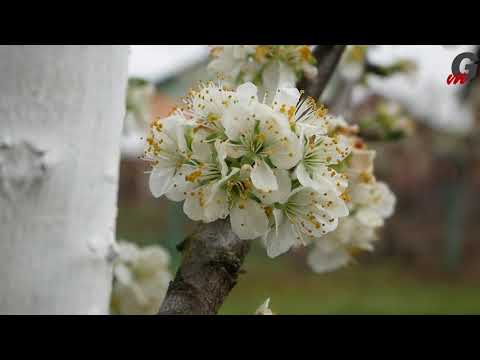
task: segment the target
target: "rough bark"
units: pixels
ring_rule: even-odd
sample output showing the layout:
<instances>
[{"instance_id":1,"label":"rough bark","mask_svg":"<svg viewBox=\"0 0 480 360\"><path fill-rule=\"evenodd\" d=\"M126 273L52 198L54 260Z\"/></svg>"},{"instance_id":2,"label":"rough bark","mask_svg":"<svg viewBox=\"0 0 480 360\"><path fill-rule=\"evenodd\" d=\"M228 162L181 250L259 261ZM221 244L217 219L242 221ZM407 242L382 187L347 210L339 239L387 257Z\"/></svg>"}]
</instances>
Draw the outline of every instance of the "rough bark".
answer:
<instances>
[{"instance_id":1,"label":"rough bark","mask_svg":"<svg viewBox=\"0 0 480 360\"><path fill-rule=\"evenodd\" d=\"M125 108L124 104L127 75L128 46L68 45L46 45L30 46L10 45L0 47L0 314L108 314L112 270L104 255L107 247L114 240L118 178L120 136Z\"/></svg>"},{"instance_id":2,"label":"rough bark","mask_svg":"<svg viewBox=\"0 0 480 360\"><path fill-rule=\"evenodd\" d=\"M245 258L250 248L250 241L240 240L232 231L228 220L219 220L211 223L199 225L198 230L184 241L178 248L182 253L182 262L174 279L170 284L164 301L158 315L194 315L211 315L216 314L230 292L235 285ZM299 87L305 89L306 94L318 98L325 88L346 46L338 45L336 46L317 46L314 52L318 62L318 76L313 80L305 82Z\"/></svg>"},{"instance_id":3,"label":"rough bark","mask_svg":"<svg viewBox=\"0 0 480 360\"><path fill-rule=\"evenodd\" d=\"M243 262L250 246L250 241L242 241L233 233L228 220L219 220L212 223L199 225L198 230L178 246L183 256L182 263L176 275L175 280L171 282L165 300L162 305L159 314L210 315L216 314L230 291L235 285Z\"/></svg>"}]
</instances>

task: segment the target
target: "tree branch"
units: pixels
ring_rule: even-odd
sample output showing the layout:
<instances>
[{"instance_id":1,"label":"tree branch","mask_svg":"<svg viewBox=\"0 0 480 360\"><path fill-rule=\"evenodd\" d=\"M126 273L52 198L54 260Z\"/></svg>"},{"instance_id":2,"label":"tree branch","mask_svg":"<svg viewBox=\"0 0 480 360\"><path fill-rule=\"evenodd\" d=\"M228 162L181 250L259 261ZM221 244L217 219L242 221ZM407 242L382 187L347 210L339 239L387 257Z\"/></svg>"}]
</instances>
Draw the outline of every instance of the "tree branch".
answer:
<instances>
[{"instance_id":1,"label":"tree branch","mask_svg":"<svg viewBox=\"0 0 480 360\"><path fill-rule=\"evenodd\" d=\"M180 244L179 249L182 253L182 263L174 279L170 284L164 301L161 307L159 314L211 315L216 314L231 290L235 285L246 255L250 247L250 241L240 240L232 231L228 220L219 220L206 224L200 224L197 231Z\"/></svg>"},{"instance_id":2,"label":"tree branch","mask_svg":"<svg viewBox=\"0 0 480 360\"><path fill-rule=\"evenodd\" d=\"M317 62L318 73L316 77L312 79L305 78L298 83L298 88L305 90L306 94L318 100L326 87L333 73L336 68L345 49L346 45L318 45L313 49L313 54Z\"/></svg>"},{"instance_id":3,"label":"tree branch","mask_svg":"<svg viewBox=\"0 0 480 360\"><path fill-rule=\"evenodd\" d=\"M178 249L182 252L182 262L173 281L169 285L166 296L158 314L163 315L211 315L216 314L235 284L240 273L242 265L250 247L250 241L241 241L232 231L228 219L199 225L198 230L179 245ZM338 45L336 46L317 46L313 52L318 62L318 76L313 80L305 82L303 87L308 95L318 98L326 86L346 46Z\"/></svg>"}]
</instances>

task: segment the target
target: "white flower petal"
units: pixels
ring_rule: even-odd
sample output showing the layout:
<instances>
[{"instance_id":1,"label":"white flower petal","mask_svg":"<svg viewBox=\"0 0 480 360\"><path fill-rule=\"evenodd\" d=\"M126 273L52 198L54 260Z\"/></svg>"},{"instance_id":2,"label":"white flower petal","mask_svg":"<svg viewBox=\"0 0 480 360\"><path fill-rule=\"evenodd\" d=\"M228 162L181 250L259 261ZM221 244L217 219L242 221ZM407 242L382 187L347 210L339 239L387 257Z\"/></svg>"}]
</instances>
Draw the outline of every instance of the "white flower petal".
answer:
<instances>
[{"instance_id":1,"label":"white flower petal","mask_svg":"<svg viewBox=\"0 0 480 360\"><path fill-rule=\"evenodd\" d=\"M217 161L220 165L220 169L221 171L222 177L225 177L228 173L228 167L225 161L227 154L226 143L219 140L216 140L215 144L215 148L217 155Z\"/></svg>"},{"instance_id":2,"label":"white flower petal","mask_svg":"<svg viewBox=\"0 0 480 360\"><path fill-rule=\"evenodd\" d=\"M271 231L265 236L264 241L267 251L267 255L271 258L276 257L286 252L293 246L297 243L296 237L298 236L295 232L292 225L285 216L283 220L278 229L278 232L274 231Z\"/></svg>"},{"instance_id":3,"label":"white flower petal","mask_svg":"<svg viewBox=\"0 0 480 360\"><path fill-rule=\"evenodd\" d=\"M265 161L256 159L255 163L251 172L251 179L254 186L258 189L265 192L278 190L278 183L275 175L272 169L268 165Z\"/></svg>"},{"instance_id":4,"label":"white flower petal","mask_svg":"<svg viewBox=\"0 0 480 360\"><path fill-rule=\"evenodd\" d=\"M183 211L191 220L196 221L203 221L205 218L204 207L202 206L200 201L201 197L198 192L203 190L201 189L196 189L196 191L192 191L187 193L183 206Z\"/></svg>"},{"instance_id":5,"label":"white flower petal","mask_svg":"<svg viewBox=\"0 0 480 360\"><path fill-rule=\"evenodd\" d=\"M310 187L323 190L323 189L327 189L327 190L331 188L331 186L326 187L324 184L313 181L305 166L303 162L300 162L295 169L294 173L301 185L305 186L306 187Z\"/></svg>"},{"instance_id":6,"label":"white flower petal","mask_svg":"<svg viewBox=\"0 0 480 360\"><path fill-rule=\"evenodd\" d=\"M359 209L355 215L358 220L363 224L366 226L374 227L378 227L383 226L384 222L383 218L376 212L371 210L371 209L366 208L364 209Z\"/></svg>"},{"instance_id":7,"label":"white flower petal","mask_svg":"<svg viewBox=\"0 0 480 360\"><path fill-rule=\"evenodd\" d=\"M194 183L185 180L185 176L193 172L196 169L190 165L183 165L176 173L172 180L169 190L164 194L169 200L178 202L185 200L185 193L189 191L194 187Z\"/></svg>"},{"instance_id":8,"label":"white flower petal","mask_svg":"<svg viewBox=\"0 0 480 360\"><path fill-rule=\"evenodd\" d=\"M350 194L353 202L359 205L366 206L370 205L369 204L371 199L371 195L374 189L372 185L373 184L364 184L362 183L357 185L351 190Z\"/></svg>"},{"instance_id":9,"label":"white flower petal","mask_svg":"<svg viewBox=\"0 0 480 360\"><path fill-rule=\"evenodd\" d=\"M186 141L184 133L185 125L188 123L180 116L176 114L168 117L157 120L159 124L159 131L155 125L152 129L152 133L155 139L162 143L162 148L164 148L171 152L179 151L184 152L187 150Z\"/></svg>"},{"instance_id":10,"label":"white flower petal","mask_svg":"<svg viewBox=\"0 0 480 360\"><path fill-rule=\"evenodd\" d=\"M211 190L210 196L204 210L205 218L205 222L211 222L221 218L222 219L226 218L229 213L229 208L227 192L223 189L218 186L213 186Z\"/></svg>"},{"instance_id":11,"label":"white flower petal","mask_svg":"<svg viewBox=\"0 0 480 360\"><path fill-rule=\"evenodd\" d=\"M281 141L277 141L274 145L270 146L267 151L270 151L269 157L273 164L277 167L283 169L290 169L297 165L301 159L303 154L302 148L301 141L293 132L289 131L283 133L281 137Z\"/></svg>"},{"instance_id":12,"label":"white flower petal","mask_svg":"<svg viewBox=\"0 0 480 360\"><path fill-rule=\"evenodd\" d=\"M288 109L292 107L296 107L300 97L300 93L298 89L294 87L284 88L277 89L273 102L272 106L275 111L280 111L283 105Z\"/></svg>"},{"instance_id":13,"label":"white flower petal","mask_svg":"<svg viewBox=\"0 0 480 360\"><path fill-rule=\"evenodd\" d=\"M318 125L314 125L304 122L297 122L296 125L300 134L303 134L308 138L312 136L321 136L326 134L326 131L325 126L321 125L323 124Z\"/></svg>"},{"instance_id":14,"label":"white flower petal","mask_svg":"<svg viewBox=\"0 0 480 360\"><path fill-rule=\"evenodd\" d=\"M277 88L295 88L296 84L297 78L292 68L283 62L279 61L279 72L278 83Z\"/></svg>"},{"instance_id":15,"label":"white flower petal","mask_svg":"<svg viewBox=\"0 0 480 360\"><path fill-rule=\"evenodd\" d=\"M394 194L385 183L381 182L377 182L377 186L378 190L381 195L382 200L377 203L377 208L376 208L380 215L386 218L390 217L393 214L396 203L396 198Z\"/></svg>"},{"instance_id":16,"label":"white flower petal","mask_svg":"<svg viewBox=\"0 0 480 360\"><path fill-rule=\"evenodd\" d=\"M331 137L327 136L320 136L317 138L321 139L321 143L318 145L317 158L321 161L326 165L331 165L336 164L341 161L345 159L351 152L350 143L347 137L343 136L339 136L335 139Z\"/></svg>"},{"instance_id":17,"label":"white flower petal","mask_svg":"<svg viewBox=\"0 0 480 360\"><path fill-rule=\"evenodd\" d=\"M251 100L258 101L257 94L257 88L253 83L249 82L247 82L237 87L236 93L238 100L245 103L249 103Z\"/></svg>"},{"instance_id":18,"label":"white flower petal","mask_svg":"<svg viewBox=\"0 0 480 360\"><path fill-rule=\"evenodd\" d=\"M197 160L204 162L208 162L212 161L212 157L213 153L212 144L206 142L206 138L212 133L204 129L200 129L194 133L192 141L192 157Z\"/></svg>"},{"instance_id":19,"label":"white flower petal","mask_svg":"<svg viewBox=\"0 0 480 360\"><path fill-rule=\"evenodd\" d=\"M382 219L386 218L392 215L395 207L396 199L394 195L385 183L377 182L372 184L362 183L358 184L352 189L351 194L352 202L362 208L362 210L374 212ZM361 215L363 220L369 222L379 222L370 213L365 215Z\"/></svg>"},{"instance_id":20,"label":"white flower petal","mask_svg":"<svg viewBox=\"0 0 480 360\"><path fill-rule=\"evenodd\" d=\"M217 48L221 50L221 54L210 62L207 69L210 73L216 76L221 75L227 76L227 75L233 79L237 77L241 70L242 64L244 62L243 58L238 56L238 50L236 46L228 45L224 45L224 46Z\"/></svg>"},{"instance_id":21,"label":"white flower petal","mask_svg":"<svg viewBox=\"0 0 480 360\"><path fill-rule=\"evenodd\" d=\"M273 313L269 307L270 298L267 298L265 302L255 311L255 315L273 315Z\"/></svg>"},{"instance_id":22,"label":"white flower petal","mask_svg":"<svg viewBox=\"0 0 480 360\"><path fill-rule=\"evenodd\" d=\"M271 104L275 96L277 89L282 88L291 88L295 87L296 78L295 74L291 68L280 61L273 61L268 65L267 65L262 73L262 81L264 90L266 93L266 103Z\"/></svg>"},{"instance_id":23,"label":"white flower petal","mask_svg":"<svg viewBox=\"0 0 480 360\"><path fill-rule=\"evenodd\" d=\"M339 195L347 189L348 185L348 180L346 179L339 173L332 168L322 165L317 165L314 170L312 176L313 179L317 185L317 187L320 191L332 189L336 193Z\"/></svg>"},{"instance_id":24,"label":"white flower petal","mask_svg":"<svg viewBox=\"0 0 480 360\"><path fill-rule=\"evenodd\" d=\"M351 261L351 257L345 248L341 247L327 247L322 245L324 244L323 240L319 240L313 250L308 256L307 261L310 266L314 272L319 273L331 272L337 269L346 265Z\"/></svg>"},{"instance_id":25,"label":"white flower petal","mask_svg":"<svg viewBox=\"0 0 480 360\"><path fill-rule=\"evenodd\" d=\"M238 105L228 107L226 110L222 119L222 124L225 129L225 133L230 141L239 141L242 135L248 135L253 134L255 126L255 119L250 115L254 114L249 106L244 106L241 104L236 104Z\"/></svg>"},{"instance_id":26,"label":"white flower petal","mask_svg":"<svg viewBox=\"0 0 480 360\"><path fill-rule=\"evenodd\" d=\"M321 223L321 227L325 232L329 233L337 229L339 222L339 218L333 216L325 210L321 210L315 214L315 217L317 221Z\"/></svg>"},{"instance_id":27,"label":"white flower petal","mask_svg":"<svg viewBox=\"0 0 480 360\"><path fill-rule=\"evenodd\" d=\"M263 208L255 201L250 199L244 200L240 199L236 205L232 209L230 215L230 219L233 232L242 240L250 239L254 239L264 235L268 229L268 218Z\"/></svg>"},{"instance_id":28,"label":"white flower petal","mask_svg":"<svg viewBox=\"0 0 480 360\"><path fill-rule=\"evenodd\" d=\"M287 200L289 195L291 191L291 180L288 170L276 169L273 172L277 180L278 185L278 189L274 191L268 192L263 191L256 189L252 191L263 203L268 205L276 203L283 203Z\"/></svg>"},{"instance_id":29,"label":"white flower petal","mask_svg":"<svg viewBox=\"0 0 480 360\"><path fill-rule=\"evenodd\" d=\"M133 280L133 277L131 272L128 267L124 264L122 263L118 263L114 268L114 276L115 280L119 281L122 285L128 286L132 284Z\"/></svg>"},{"instance_id":30,"label":"white flower petal","mask_svg":"<svg viewBox=\"0 0 480 360\"><path fill-rule=\"evenodd\" d=\"M329 214L334 217L343 217L348 216L349 212L348 206L346 204L334 191L330 190L322 193L321 197L321 201L317 207L324 210Z\"/></svg>"},{"instance_id":31,"label":"white flower petal","mask_svg":"<svg viewBox=\"0 0 480 360\"><path fill-rule=\"evenodd\" d=\"M323 236L329 232L335 230L338 224L338 218L330 216L329 214L324 211L322 211L312 214L313 218L306 218L302 221L301 225L301 229L304 234L318 238Z\"/></svg>"},{"instance_id":32,"label":"white flower petal","mask_svg":"<svg viewBox=\"0 0 480 360\"><path fill-rule=\"evenodd\" d=\"M150 175L149 180L149 186L150 190L154 197L160 197L166 193L169 190L172 183L173 177L175 173L175 168L168 168L154 167Z\"/></svg>"},{"instance_id":33,"label":"white flower petal","mask_svg":"<svg viewBox=\"0 0 480 360\"><path fill-rule=\"evenodd\" d=\"M235 159L239 158L245 155L247 151L246 152L246 148L242 145L237 144L233 144L230 142L225 142L224 145L224 149L228 157Z\"/></svg>"},{"instance_id":34,"label":"white flower petal","mask_svg":"<svg viewBox=\"0 0 480 360\"><path fill-rule=\"evenodd\" d=\"M349 161L348 166L347 173L352 180L356 180L356 179L361 173L372 174L373 170L374 160L377 153L373 150L367 150L353 149Z\"/></svg>"}]
</instances>

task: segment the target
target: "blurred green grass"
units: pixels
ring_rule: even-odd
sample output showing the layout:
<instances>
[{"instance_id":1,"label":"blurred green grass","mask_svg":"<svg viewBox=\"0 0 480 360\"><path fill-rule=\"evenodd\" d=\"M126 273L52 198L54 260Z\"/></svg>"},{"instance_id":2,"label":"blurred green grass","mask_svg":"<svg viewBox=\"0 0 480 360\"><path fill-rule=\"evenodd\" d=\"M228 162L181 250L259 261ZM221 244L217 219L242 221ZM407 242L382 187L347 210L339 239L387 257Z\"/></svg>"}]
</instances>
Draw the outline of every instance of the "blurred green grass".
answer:
<instances>
[{"instance_id":1,"label":"blurred green grass","mask_svg":"<svg viewBox=\"0 0 480 360\"><path fill-rule=\"evenodd\" d=\"M326 274L314 274L304 263L303 258L295 259L288 255L284 256L280 259L270 260L257 254L248 258L245 266L247 273L242 276L221 310L221 314L251 314L267 297L271 298L270 306L274 313L283 314L480 314L480 286L460 280L446 274L433 276L420 275L408 269L408 265L394 259L384 259L365 264L359 263L338 271Z\"/></svg>"},{"instance_id":2,"label":"blurred green grass","mask_svg":"<svg viewBox=\"0 0 480 360\"><path fill-rule=\"evenodd\" d=\"M244 265L245 273L240 276L238 283L229 296L219 314L253 314L257 308L266 298L270 297L273 312L279 314L480 314L480 287L478 282L464 279L449 273L424 274L400 259L388 258L361 260L359 263L338 271L326 274L315 274L305 264L304 253L296 254L287 254L275 259L269 259L256 241ZM188 232L189 226L178 204L171 203L160 209L158 205L151 203L138 208L120 207L117 228L119 237L144 245L157 243L167 248L172 256L172 272L177 269L181 257L174 247ZM174 221L167 222L164 215L166 211Z\"/></svg>"}]
</instances>

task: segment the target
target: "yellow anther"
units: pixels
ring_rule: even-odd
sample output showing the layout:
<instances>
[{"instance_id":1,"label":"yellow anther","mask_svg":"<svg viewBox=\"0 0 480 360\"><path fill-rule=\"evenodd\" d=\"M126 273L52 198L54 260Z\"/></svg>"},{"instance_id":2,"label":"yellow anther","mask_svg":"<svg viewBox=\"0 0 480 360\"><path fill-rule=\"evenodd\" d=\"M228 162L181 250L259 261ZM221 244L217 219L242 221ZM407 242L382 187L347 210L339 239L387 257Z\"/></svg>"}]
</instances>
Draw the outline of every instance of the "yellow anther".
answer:
<instances>
[{"instance_id":1,"label":"yellow anther","mask_svg":"<svg viewBox=\"0 0 480 360\"><path fill-rule=\"evenodd\" d=\"M306 61L310 61L312 57L312 53L309 47L307 46L301 46L298 50L299 53L301 58Z\"/></svg>"},{"instance_id":2,"label":"yellow anther","mask_svg":"<svg viewBox=\"0 0 480 360\"><path fill-rule=\"evenodd\" d=\"M255 58L257 62L263 62L263 61L269 52L269 51L268 47L264 46L258 46L256 49L255 54Z\"/></svg>"},{"instance_id":3,"label":"yellow anther","mask_svg":"<svg viewBox=\"0 0 480 360\"><path fill-rule=\"evenodd\" d=\"M200 170L196 170L189 175L185 176L185 180L191 182L195 182L202 174L202 172Z\"/></svg>"}]
</instances>

